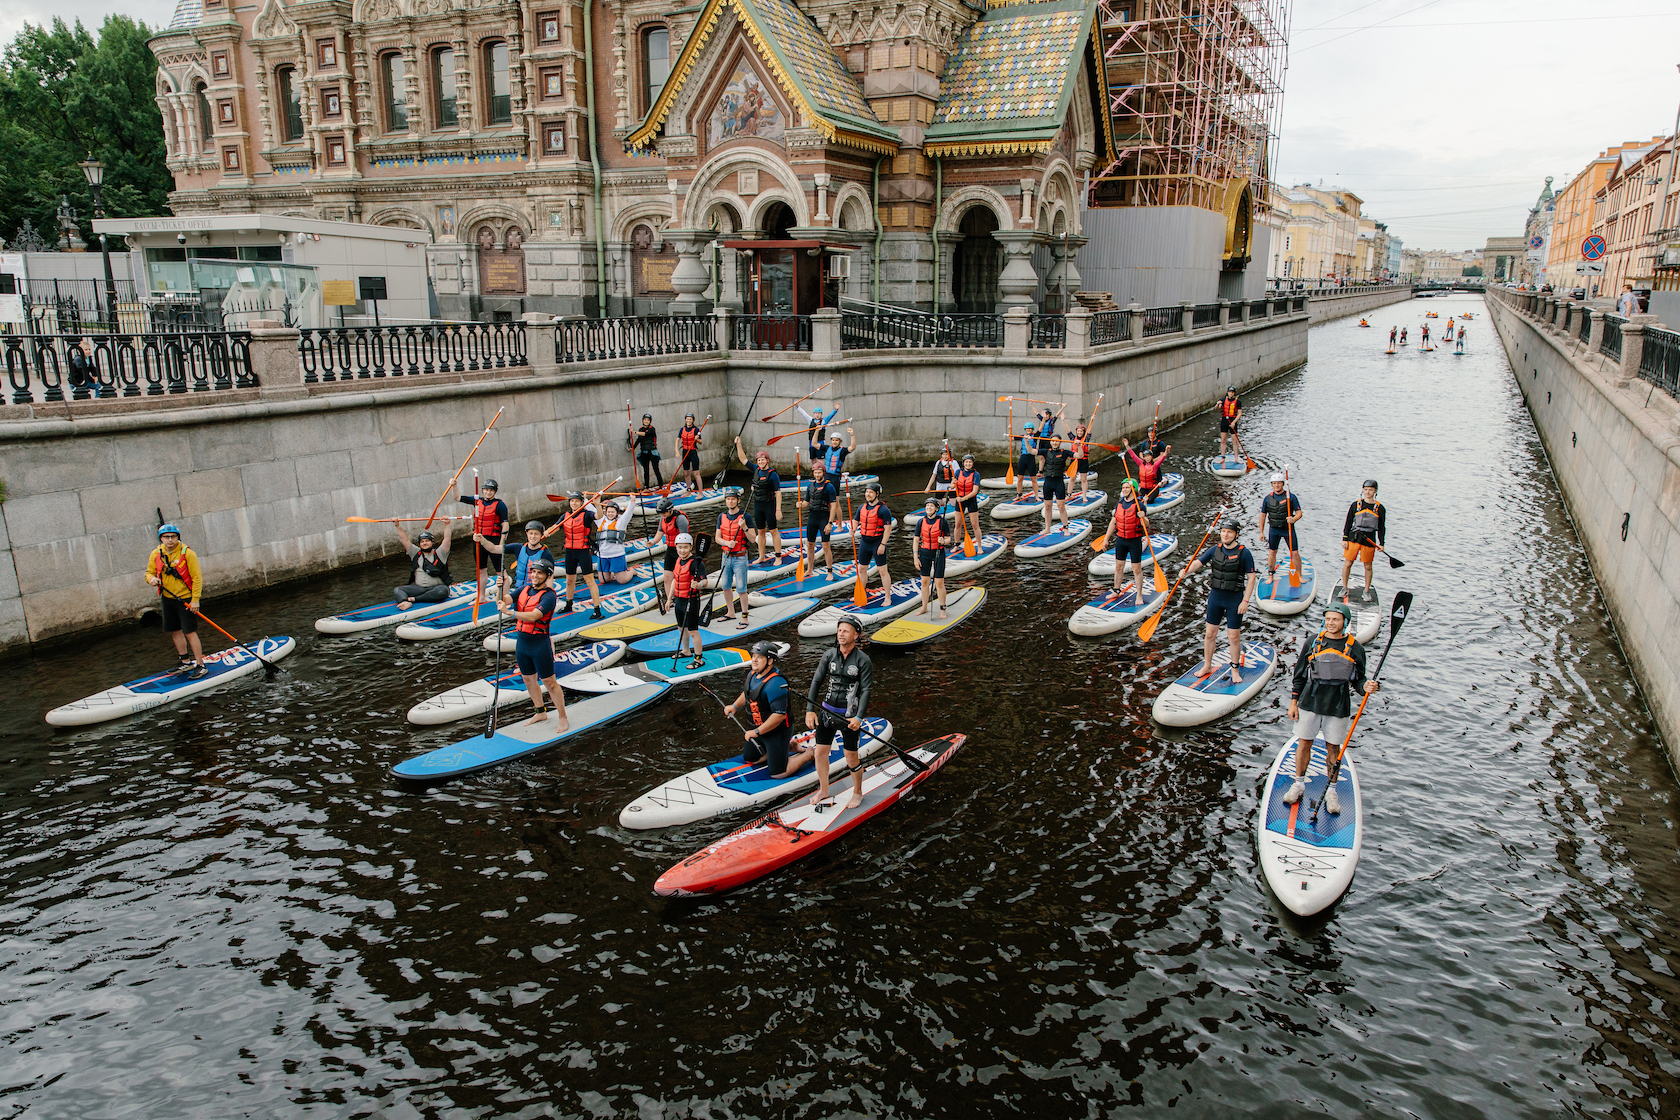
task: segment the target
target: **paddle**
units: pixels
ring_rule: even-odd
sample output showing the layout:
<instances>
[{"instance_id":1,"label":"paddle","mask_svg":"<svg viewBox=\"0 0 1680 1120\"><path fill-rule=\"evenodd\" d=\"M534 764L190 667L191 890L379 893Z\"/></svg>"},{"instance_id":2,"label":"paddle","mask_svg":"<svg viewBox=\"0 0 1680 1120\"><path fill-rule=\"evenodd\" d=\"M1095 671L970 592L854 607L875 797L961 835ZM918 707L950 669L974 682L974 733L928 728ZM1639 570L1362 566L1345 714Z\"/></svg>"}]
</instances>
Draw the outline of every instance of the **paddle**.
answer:
<instances>
[{"instance_id":1,"label":"paddle","mask_svg":"<svg viewBox=\"0 0 1680 1120\"><path fill-rule=\"evenodd\" d=\"M1383 553L1392 569L1397 569L1405 567L1405 563L1392 556L1386 549L1379 545L1377 550Z\"/></svg>"},{"instance_id":2,"label":"paddle","mask_svg":"<svg viewBox=\"0 0 1680 1120\"><path fill-rule=\"evenodd\" d=\"M1096 415L1100 408L1105 394L1100 393L1094 405L1091 414L1085 421L1086 435L1084 442L1088 448L1093 445L1092 440L1095 430L1094 423ZM1078 469L1077 454L1075 460L1069 467L1069 477L1071 478ZM1080 481L1082 486L1087 485L1082 477Z\"/></svg>"},{"instance_id":3,"label":"paddle","mask_svg":"<svg viewBox=\"0 0 1680 1120\"><path fill-rule=\"evenodd\" d=\"M1013 467L1016 458L1015 447L1015 437L1013 425L1013 398L1002 398L1009 401L1008 408L1008 427L1006 433L1006 447L1007 460L1005 481L1008 486L1014 486L1015 480Z\"/></svg>"},{"instance_id":4,"label":"paddle","mask_svg":"<svg viewBox=\"0 0 1680 1120\"><path fill-rule=\"evenodd\" d=\"M483 737L488 740L494 736L499 720L499 706L500 656L502 644L503 629L498 626L494 641L495 648L494 671L491 688L491 701ZM539 690L542 687L539 679Z\"/></svg>"},{"instance_id":5,"label":"paddle","mask_svg":"<svg viewBox=\"0 0 1680 1120\"><path fill-rule=\"evenodd\" d=\"M1186 563L1178 579L1174 583L1155 614L1148 619L1140 626L1138 637L1141 642L1149 642L1161 619L1168 604L1189 571L1191 564ZM1192 553L1192 563L1225 513L1222 506L1209 529Z\"/></svg>"},{"instance_id":6,"label":"paddle","mask_svg":"<svg viewBox=\"0 0 1680 1120\"><path fill-rule=\"evenodd\" d=\"M724 709L726 716L740 728L744 737L747 733L746 728L734 714L729 711L729 705L711 689L701 681L696 680L694 683L715 700Z\"/></svg>"},{"instance_id":7,"label":"paddle","mask_svg":"<svg viewBox=\"0 0 1680 1120\"><path fill-rule=\"evenodd\" d=\"M627 398L626 403L627 429L627 452L632 456L632 470L634 475L637 466L634 444L634 427L631 404L631 400Z\"/></svg>"},{"instance_id":8,"label":"paddle","mask_svg":"<svg viewBox=\"0 0 1680 1120\"><path fill-rule=\"evenodd\" d=\"M199 619L209 624L228 639L248 652L264 666L265 676L272 681L278 671L275 665L262 657L255 650L238 639L200 611L195 613ZM159 588L160 592L184 606L189 604L163 586L160 581Z\"/></svg>"},{"instance_id":9,"label":"paddle","mask_svg":"<svg viewBox=\"0 0 1680 1120\"><path fill-rule=\"evenodd\" d=\"M1413 597L1412 592L1402 591L1396 594L1391 609L1389 634L1387 642L1370 679L1374 682L1380 674L1389 652L1411 608ZM1343 743L1327 769L1327 789L1333 788L1337 780L1341 763L1371 693L1367 692L1362 698Z\"/></svg>"},{"instance_id":10,"label":"paddle","mask_svg":"<svg viewBox=\"0 0 1680 1120\"><path fill-rule=\"evenodd\" d=\"M894 752L901 761L911 770L916 773L922 773L928 770L927 765L920 760L909 754L889 739L883 739L873 734L864 727L860 727L859 731L860 737L866 737L882 744ZM878 763L870 763L859 766L860 771L870 765ZM823 705L824 712L828 711L827 706ZM828 713L836 716L841 713ZM814 749L820 749L814 745Z\"/></svg>"},{"instance_id":11,"label":"paddle","mask_svg":"<svg viewBox=\"0 0 1680 1120\"><path fill-rule=\"evenodd\" d=\"M805 434L823 429L830 425L813 425L801 430L782 434L773 437L766 442L767 446L772 445L789 436ZM842 424L848 424L852 422L852 418L848 418L848 420L839 422Z\"/></svg>"},{"instance_id":12,"label":"paddle","mask_svg":"<svg viewBox=\"0 0 1680 1120\"><path fill-rule=\"evenodd\" d=\"M788 411L814 396L833 383L831 379L786 407L771 415L761 418L761 422L768 423ZM752 406L750 404L748 412L750 416ZM756 394L754 401L756 404Z\"/></svg>"},{"instance_id":13,"label":"paddle","mask_svg":"<svg viewBox=\"0 0 1680 1120\"><path fill-rule=\"evenodd\" d=\"M435 519L438 510L453 488L460 475L465 469L505 409L500 407L485 430L444 489L432 512L432 518ZM432 523L430 518L427 522L427 528Z\"/></svg>"},{"instance_id":14,"label":"paddle","mask_svg":"<svg viewBox=\"0 0 1680 1120\"><path fill-rule=\"evenodd\" d=\"M1036 403L1043 404L1047 406L1058 406L1065 409L1067 402L1056 402L1031 398L1021 398L1010 396L1000 396L997 400L1013 402L1018 400L1024 403Z\"/></svg>"},{"instance_id":15,"label":"paddle","mask_svg":"<svg viewBox=\"0 0 1680 1120\"><path fill-rule=\"evenodd\" d=\"M723 574L720 569L717 582L714 586L706 604L702 610L699 621L700 627L705 627L710 625L714 609L716 596L723 583ZM695 555L703 560L711 545L713 539L711 535L702 533L697 537L695 547Z\"/></svg>"},{"instance_id":16,"label":"paddle","mask_svg":"<svg viewBox=\"0 0 1680 1120\"><path fill-rule=\"evenodd\" d=\"M854 517L850 497L850 487L846 484L846 476L842 474L842 483L846 492L846 498L848 521L851 525L850 539L853 547L855 576L853 599L854 606L861 608L867 605L868 597L865 573L859 560L858 547L858 526ZM884 598L890 598L890 589L884 593Z\"/></svg>"},{"instance_id":17,"label":"paddle","mask_svg":"<svg viewBox=\"0 0 1680 1120\"><path fill-rule=\"evenodd\" d=\"M483 588L480 564L480 551L479 542L473 541L473 550L475 565L475 594L472 606L471 615L472 623L476 627L478 620L479 606ZM478 469L474 467L474 475L475 521L478 511L478 503L480 491L480 482Z\"/></svg>"},{"instance_id":18,"label":"paddle","mask_svg":"<svg viewBox=\"0 0 1680 1120\"><path fill-rule=\"evenodd\" d=\"M355 516L346 517L346 523L397 523L419 521L429 521L428 519L416 516L412 517L375 518ZM471 515L444 515L429 519L440 521L469 520L473 519Z\"/></svg>"},{"instance_id":19,"label":"paddle","mask_svg":"<svg viewBox=\"0 0 1680 1120\"><path fill-rule=\"evenodd\" d=\"M1301 584L1302 563L1297 543L1293 520L1289 524L1289 541L1291 553L1289 580L1291 588L1299 588ZM1290 515L1294 503L1292 493L1289 488L1289 465L1285 463L1285 484L1284 501L1286 518ZM1274 578L1274 599L1276 587Z\"/></svg>"}]
</instances>

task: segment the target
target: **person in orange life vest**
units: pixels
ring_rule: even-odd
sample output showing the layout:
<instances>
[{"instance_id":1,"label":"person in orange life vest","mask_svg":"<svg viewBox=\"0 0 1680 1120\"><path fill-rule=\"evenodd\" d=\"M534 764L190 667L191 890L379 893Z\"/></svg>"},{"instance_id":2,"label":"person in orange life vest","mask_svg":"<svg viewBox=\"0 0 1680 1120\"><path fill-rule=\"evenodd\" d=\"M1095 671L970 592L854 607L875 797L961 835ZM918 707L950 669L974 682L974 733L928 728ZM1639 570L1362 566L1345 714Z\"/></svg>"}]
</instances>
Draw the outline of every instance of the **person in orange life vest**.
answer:
<instances>
[{"instance_id":1,"label":"person in orange life vest","mask_svg":"<svg viewBox=\"0 0 1680 1120\"><path fill-rule=\"evenodd\" d=\"M947 619L945 578L946 551L953 541L953 527L944 515L941 505L937 499L930 496L925 503L924 516L912 537L916 560L921 578L919 614L928 614L932 590L937 592L941 620Z\"/></svg>"},{"instance_id":2,"label":"person in orange life vest","mask_svg":"<svg viewBox=\"0 0 1680 1120\"><path fill-rule=\"evenodd\" d=\"M1026 421L1023 425L1020 446L1015 469L1016 502L1021 500L1023 482L1027 487L1027 491L1035 500L1038 496L1038 479L1040 468L1038 457L1033 448L1031 435L1035 430L1035 424Z\"/></svg>"},{"instance_id":3,"label":"person in orange life vest","mask_svg":"<svg viewBox=\"0 0 1680 1120\"><path fill-rule=\"evenodd\" d=\"M591 542L597 519L594 511L585 507L584 495L579 490L568 493L569 510L558 519L566 574L565 602L561 613L570 613L573 609L573 596L577 578L581 575L590 592L593 607L592 618L603 619L600 592L595 580Z\"/></svg>"},{"instance_id":4,"label":"person in orange life vest","mask_svg":"<svg viewBox=\"0 0 1680 1120\"><path fill-rule=\"evenodd\" d=\"M790 764L791 698L787 680L777 665L777 645L765 639L751 648L750 670L742 693L724 708L726 717L733 718L738 710L746 712L752 722L745 732L744 760L754 765L763 759L770 777L783 778L792 777L799 767Z\"/></svg>"},{"instance_id":5,"label":"person in orange life vest","mask_svg":"<svg viewBox=\"0 0 1680 1120\"><path fill-rule=\"evenodd\" d=\"M1391 349L1396 346L1398 329L1397 326L1391 326L1391 329L1389 341L1389 346Z\"/></svg>"},{"instance_id":6,"label":"person in orange life vest","mask_svg":"<svg viewBox=\"0 0 1680 1120\"><path fill-rule=\"evenodd\" d=\"M1267 541L1269 555L1266 581L1274 584L1272 597L1276 598L1279 589L1276 579L1278 550L1280 543L1287 545L1293 567L1298 547L1297 534L1293 527L1304 514L1298 498L1291 493L1286 493L1286 476L1275 472L1271 477L1272 490L1262 500L1259 516L1259 529Z\"/></svg>"},{"instance_id":7,"label":"person in orange life vest","mask_svg":"<svg viewBox=\"0 0 1680 1120\"><path fill-rule=\"evenodd\" d=\"M1228 387L1225 395L1219 403L1219 421L1218 425L1220 448L1219 456L1221 460L1225 459L1228 438L1231 446L1231 454L1242 456L1240 437L1238 427L1243 415L1243 408L1235 385Z\"/></svg>"},{"instance_id":8,"label":"person in orange life vest","mask_svg":"<svg viewBox=\"0 0 1680 1120\"><path fill-rule=\"evenodd\" d=\"M738 436L734 444L742 465L752 467L752 477L750 482L752 523L755 528L758 546L758 562L765 563L772 552L780 552L779 525L781 518L781 477L770 465L770 453L766 450L759 450L750 463Z\"/></svg>"},{"instance_id":9,"label":"person in orange life vest","mask_svg":"<svg viewBox=\"0 0 1680 1120\"><path fill-rule=\"evenodd\" d=\"M704 667L703 653L703 641L699 634L702 593L707 574L704 562L693 554L693 537L685 532L676 537L677 562L670 575L673 581L672 604L679 632L678 644L672 659L674 663L686 649L691 649L693 658L688 667L695 670Z\"/></svg>"},{"instance_id":10,"label":"person in orange life vest","mask_svg":"<svg viewBox=\"0 0 1680 1120\"><path fill-rule=\"evenodd\" d=\"M459 502L473 507L473 539L478 553L476 564L478 574L477 599L481 602L491 602L495 597L485 597L485 578L492 570L499 575L503 567L502 543L508 531L509 519L508 506L497 497L498 485L495 479L484 480L480 495L460 495Z\"/></svg>"},{"instance_id":11,"label":"person in orange life vest","mask_svg":"<svg viewBox=\"0 0 1680 1120\"><path fill-rule=\"evenodd\" d=\"M1288 718L1295 722L1294 732L1300 741L1296 753L1296 780L1283 799L1288 805L1298 802L1305 793L1305 779L1314 739L1321 733L1330 749L1337 749L1348 737L1352 713L1350 693L1371 693L1380 689L1377 680L1366 680L1366 654L1361 644L1344 630L1352 612L1344 603L1333 601L1326 608L1323 631L1310 645L1304 645L1293 673ZM1332 786L1325 796L1324 807L1330 815L1340 814L1339 797Z\"/></svg>"},{"instance_id":12,"label":"person in orange life vest","mask_svg":"<svg viewBox=\"0 0 1680 1120\"><path fill-rule=\"evenodd\" d=\"M166 523L158 529L159 544L147 560L146 581L158 589L164 632L170 635L178 655L178 671L196 680L209 674L204 665L204 656L197 630L199 603L203 588L201 568L195 552L182 543L179 527Z\"/></svg>"},{"instance_id":13,"label":"person in orange life vest","mask_svg":"<svg viewBox=\"0 0 1680 1120\"><path fill-rule=\"evenodd\" d=\"M963 456L962 468L954 478L954 493L958 503L958 517L966 516L971 519L972 536L977 543L981 539L978 493L980 479L976 467L976 458L972 454Z\"/></svg>"},{"instance_id":14,"label":"person in orange life vest","mask_svg":"<svg viewBox=\"0 0 1680 1120\"><path fill-rule=\"evenodd\" d=\"M1402 328L1399 337L1399 343L1402 345L1408 345L1408 328Z\"/></svg>"},{"instance_id":15,"label":"person in orange life vest","mask_svg":"<svg viewBox=\"0 0 1680 1120\"><path fill-rule=\"evenodd\" d=\"M1172 449L1170 444L1163 446L1149 438L1139 450L1133 450L1128 439L1123 441L1123 448L1135 465L1138 473L1138 487L1141 498L1146 504L1154 499L1161 485L1162 465Z\"/></svg>"},{"instance_id":16,"label":"person in orange life vest","mask_svg":"<svg viewBox=\"0 0 1680 1120\"><path fill-rule=\"evenodd\" d=\"M443 602L449 598L451 582L448 563L451 540L446 533L440 542L431 530L422 530L413 544L401 525L394 525L399 541L410 559L410 583L392 589L400 610L406 610L418 603Z\"/></svg>"},{"instance_id":17,"label":"person in orange life vest","mask_svg":"<svg viewBox=\"0 0 1680 1120\"><path fill-rule=\"evenodd\" d=\"M555 678L555 662L549 626L557 605L557 596L551 584L553 565L551 560L537 558L530 563L528 570L529 582L511 597L505 596L499 603L501 610L515 620L516 663L536 712L525 723L534 724L547 718L543 695L545 689L556 714L557 730L566 731L569 725L561 689Z\"/></svg>"},{"instance_id":18,"label":"person in orange life vest","mask_svg":"<svg viewBox=\"0 0 1680 1120\"><path fill-rule=\"evenodd\" d=\"M831 506L839 497L838 487L827 476L823 463L817 461L811 465L812 478L804 496L805 500L798 501L799 509L807 510L805 547L807 563L815 567L815 542L821 541L826 566L832 568L834 563L831 543L830 514Z\"/></svg>"},{"instance_id":19,"label":"person in orange life vest","mask_svg":"<svg viewBox=\"0 0 1680 1120\"><path fill-rule=\"evenodd\" d=\"M891 579L887 564L888 540L896 522L896 514L880 500L880 484L871 484L865 488L865 502L857 508L854 529L858 534L857 562L864 573L864 581L867 585L867 568L872 561L876 564L884 594L890 594Z\"/></svg>"},{"instance_id":20,"label":"person in orange life vest","mask_svg":"<svg viewBox=\"0 0 1680 1120\"><path fill-rule=\"evenodd\" d=\"M1082 417L1071 435L1069 449L1073 458L1073 467L1080 495L1088 492L1088 482L1090 451L1090 432Z\"/></svg>"},{"instance_id":21,"label":"person in orange life vest","mask_svg":"<svg viewBox=\"0 0 1680 1120\"><path fill-rule=\"evenodd\" d=\"M957 464L951 455L948 444L942 448L940 457L935 463L928 483L923 489L938 494L942 500L948 498L953 487Z\"/></svg>"},{"instance_id":22,"label":"person in orange life vest","mask_svg":"<svg viewBox=\"0 0 1680 1120\"><path fill-rule=\"evenodd\" d=\"M700 463L699 450L703 439L702 431L695 423L694 414L687 414L678 433L678 442L681 455L679 469L675 480L682 481L687 476L688 483L696 493L704 488L700 476Z\"/></svg>"},{"instance_id":23,"label":"person in orange life vest","mask_svg":"<svg viewBox=\"0 0 1680 1120\"><path fill-rule=\"evenodd\" d=\"M749 606L748 579L750 563L748 549L753 520L741 507L741 491L734 486L725 490L725 510L718 515L714 538L719 548L719 585L725 591L726 619L734 619L736 598L739 591L740 617L737 629L746 629L749 625Z\"/></svg>"},{"instance_id":24,"label":"person in orange life vest","mask_svg":"<svg viewBox=\"0 0 1680 1120\"><path fill-rule=\"evenodd\" d=\"M1071 452L1063 443L1052 443L1044 454L1043 504L1044 530L1047 534L1051 529L1053 512L1058 514L1065 530L1069 523L1067 508L1068 486L1067 471L1073 457Z\"/></svg>"},{"instance_id":25,"label":"person in orange life vest","mask_svg":"<svg viewBox=\"0 0 1680 1120\"><path fill-rule=\"evenodd\" d=\"M1253 556L1239 541L1240 524L1235 518L1225 518L1220 525L1220 541L1207 549L1188 566L1187 571L1193 573L1206 566L1211 571L1209 600L1205 618L1204 663L1196 678L1202 679L1212 676L1214 654L1219 629L1224 625L1230 645L1230 673L1233 683L1241 683L1240 670L1243 666L1241 632L1245 616L1255 592L1258 576Z\"/></svg>"},{"instance_id":26,"label":"person in orange life vest","mask_svg":"<svg viewBox=\"0 0 1680 1120\"><path fill-rule=\"evenodd\" d=\"M658 437L650 414L644 414L640 426L634 434L632 441L632 447L636 454L635 460L642 468L644 489L652 489L655 485L664 486L657 441Z\"/></svg>"},{"instance_id":27,"label":"person in orange life vest","mask_svg":"<svg viewBox=\"0 0 1680 1120\"><path fill-rule=\"evenodd\" d=\"M1112 586L1117 593L1124 587L1123 569L1135 569L1138 602L1143 603L1146 594L1144 576L1145 539L1150 532L1144 505L1137 495L1135 483L1129 478L1122 482L1115 510L1108 529L1114 541L1115 566Z\"/></svg>"},{"instance_id":28,"label":"person in orange life vest","mask_svg":"<svg viewBox=\"0 0 1680 1120\"><path fill-rule=\"evenodd\" d=\"M678 537L690 533L690 522L686 515L677 511L673 501L668 497L660 500L657 507L660 518L659 528L666 544L666 550L663 555L663 577L666 599L671 597L672 578L671 574L676 566L678 558L676 544Z\"/></svg>"}]
</instances>

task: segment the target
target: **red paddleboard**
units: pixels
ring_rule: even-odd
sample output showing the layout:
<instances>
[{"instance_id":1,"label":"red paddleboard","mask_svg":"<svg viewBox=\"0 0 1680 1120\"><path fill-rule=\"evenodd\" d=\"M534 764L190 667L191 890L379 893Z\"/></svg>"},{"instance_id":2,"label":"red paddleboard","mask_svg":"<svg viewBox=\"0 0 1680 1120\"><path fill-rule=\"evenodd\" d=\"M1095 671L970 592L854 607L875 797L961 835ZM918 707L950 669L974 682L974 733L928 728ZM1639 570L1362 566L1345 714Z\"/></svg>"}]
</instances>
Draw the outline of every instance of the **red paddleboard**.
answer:
<instances>
[{"instance_id":1,"label":"red paddleboard","mask_svg":"<svg viewBox=\"0 0 1680 1120\"><path fill-rule=\"evenodd\" d=\"M750 882L814 852L896 803L904 794L938 770L966 741L965 734L953 734L906 751L927 765L927 771L916 774L895 755L888 762L865 771L863 801L856 809L843 808L854 790L849 775L830 785L831 797L815 807L805 799L764 816L682 861L659 877L653 889L661 896L693 897L721 893Z\"/></svg>"}]
</instances>

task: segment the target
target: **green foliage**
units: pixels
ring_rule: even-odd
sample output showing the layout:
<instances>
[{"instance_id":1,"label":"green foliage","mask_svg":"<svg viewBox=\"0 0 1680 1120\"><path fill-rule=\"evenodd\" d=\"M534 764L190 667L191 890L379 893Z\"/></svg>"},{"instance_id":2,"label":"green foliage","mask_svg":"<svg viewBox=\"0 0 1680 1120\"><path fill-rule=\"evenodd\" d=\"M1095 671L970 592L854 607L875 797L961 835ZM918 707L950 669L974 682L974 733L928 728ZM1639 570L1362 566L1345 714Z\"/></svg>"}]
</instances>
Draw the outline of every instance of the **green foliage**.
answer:
<instances>
[{"instance_id":1,"label":"green foliage","mask_svg":"<svg viewBox=\"0 0 1680 1120\"><path fill-rule=\"evenodd\" d=\"M82 222L82 237L93 247L91 192L78 165L90 152L107 166L102 192L110 216L148 216L168 213L167 197L174 180L167 168L161 117L155 101L156 61L146 45L152 31L126 16L108 15L95 42L79 21L72 28L56 17L50 28L27 24L0 56L0 235L12 240L27 217L49 242L56 237L56 211L61 195L68 195Z\"/></svg>"},{"instance_id":2,"label":"green foliage","mask_svg":"<svg viewBox=\"0 0 1680 1120\"><path fill-rule=\"evenodd\" d=\"M1462 275L1466 277L1478 277L1483 276L1483 269L1480 265L1475 265L1464 268Z\"/></svg>"}]
</instances>

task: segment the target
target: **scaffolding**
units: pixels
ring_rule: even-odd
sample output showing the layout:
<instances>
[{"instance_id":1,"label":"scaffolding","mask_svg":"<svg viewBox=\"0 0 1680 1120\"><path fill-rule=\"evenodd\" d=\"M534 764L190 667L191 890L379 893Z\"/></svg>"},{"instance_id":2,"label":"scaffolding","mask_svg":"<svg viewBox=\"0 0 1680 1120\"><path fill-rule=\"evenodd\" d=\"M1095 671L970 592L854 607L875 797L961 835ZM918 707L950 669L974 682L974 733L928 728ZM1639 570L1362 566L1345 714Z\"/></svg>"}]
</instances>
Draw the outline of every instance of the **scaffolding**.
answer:
<instances>
[{"instance_id":1,"label":"scaffolding","mask_svg":"<svg viewBox=\"0 0 1680 1120\"><path fill-rule=\"evenodd\" d=\"M1277 156L1278 125L1287 60L1287 36L1293 0L1099 0L1100 30L1116 158L1091 180L1088 204L1093 207L1178 205L1229 211L1229 193L1236 180L1249 184L1254 213L1265 213L1270 204L1270 173Z\"/></svg>"}]
</instances>

